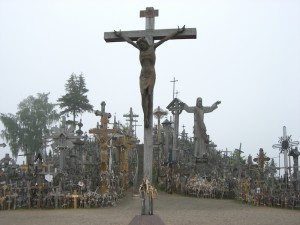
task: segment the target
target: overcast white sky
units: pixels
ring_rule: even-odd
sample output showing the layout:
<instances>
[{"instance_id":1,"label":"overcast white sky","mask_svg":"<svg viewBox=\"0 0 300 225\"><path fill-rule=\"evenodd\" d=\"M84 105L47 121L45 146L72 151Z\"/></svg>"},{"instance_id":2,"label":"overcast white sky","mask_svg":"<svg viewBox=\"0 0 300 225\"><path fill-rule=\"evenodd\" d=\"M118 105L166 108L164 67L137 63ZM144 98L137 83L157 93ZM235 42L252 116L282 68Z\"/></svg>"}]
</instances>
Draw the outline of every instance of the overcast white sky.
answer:
<instances>
[{"instance_id":1,"label":"overcast white sky","mask_svg":"<svg viewBox=\"0 0 300 225\"><path fill-rule=\"evenodd\" d=\"M178 98L191 106L195 105L197 97L203 97L203 104L209 106L218 100L223 101L217 110L205 116L207 132L220 150L234 150L242 143L243 156L255 156L262 147L269 157L277 157L279 151L271 148L282 134L283 125L287 127L287 133L295 141L300 141L300 101L300 1L296 0L232 0L222 1L212 0L208 1L174 0L155 1L133 0L128 1L118 0L113 1L71 0L0 0L0 64L1 84L0 93L0 113L16 113L18 104L30 95L50 92L50 101L55 103L58 98L65 94L64 86L71 73L83 73L89 90L88 97L95 109L100 109L100 102L105 101L107 111L117 116L117 120L126 123L123 115L129 112L130 106L139 117L139 124L142 124L142 110L140 102L139 81L140 68L137 49L126 43L106 43L103 38L104 32L116 30L140 30L145 28L145 18L139 18L139 11L151 6L159 10L159 16L155 20L155 28L159 29L176 28L180 26L197 29L197 40L173 40L165 43L156 50L157 58L156 69L157 75L154 98L154 109L158 106L164 109L172 101L173 89L171 81L174 77L178 80L176 87ZM188 133L192 136L193 115L182 111L180 119L180 133L184 124ZM83 130L87 131L95 126L99 118L91 114L83 114ZM139 139L143 139L143 127L137 127ZM0 159L10 149L6 147L0 149Z\"/></svg>"}]
</instances>

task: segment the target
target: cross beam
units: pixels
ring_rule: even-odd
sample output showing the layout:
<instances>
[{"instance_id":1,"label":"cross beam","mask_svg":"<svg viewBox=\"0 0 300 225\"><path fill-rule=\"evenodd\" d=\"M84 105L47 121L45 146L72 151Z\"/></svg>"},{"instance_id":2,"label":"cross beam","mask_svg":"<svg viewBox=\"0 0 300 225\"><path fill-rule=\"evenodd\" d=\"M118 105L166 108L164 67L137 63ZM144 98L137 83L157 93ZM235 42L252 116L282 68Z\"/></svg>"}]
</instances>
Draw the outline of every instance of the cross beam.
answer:
<instances>
[{"instance_id":1,"label":"cross beam","mask_svg":"<svg viewBox=\"0 0 300 225\"><path fill-rule=\"evenodd\" d=\"M139 38L148 36L152 36L154 41L155 40L160 40L169 35L175 32L178 29L159 29L155 30L142 30L126 31L122 31L123 34L128 37L133 41L135 41ZM171 39L196 39L197 35L196 34L196 28L185 28L184 32L177 35L173 38ZM124 42L124 40L114 34L114 32L104 32L104 40L107 42Z\"/></svg>"}]
</instances>

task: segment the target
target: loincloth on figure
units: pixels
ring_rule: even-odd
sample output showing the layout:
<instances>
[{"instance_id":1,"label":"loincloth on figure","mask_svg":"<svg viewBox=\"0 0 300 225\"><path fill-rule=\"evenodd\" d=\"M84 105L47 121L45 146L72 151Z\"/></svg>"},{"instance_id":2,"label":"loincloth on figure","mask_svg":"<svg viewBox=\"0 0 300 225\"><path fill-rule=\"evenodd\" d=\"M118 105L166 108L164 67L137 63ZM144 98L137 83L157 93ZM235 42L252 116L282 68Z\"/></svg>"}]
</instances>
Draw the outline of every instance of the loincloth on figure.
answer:
<instances>
[{"instance_id":1,"label":"loincloth on figure","mask_svg":"<svg viewBox=\"0 0 300 225\"><path fill-rule=\"evenodd\" d=\"M152 93L154 88L155 82L155 74L153 77L153 75L149 77L143 76L141 73L140 80L140 90L142 94L146 92L147 90L148 94Z\"/></svg>"}]
</instances>

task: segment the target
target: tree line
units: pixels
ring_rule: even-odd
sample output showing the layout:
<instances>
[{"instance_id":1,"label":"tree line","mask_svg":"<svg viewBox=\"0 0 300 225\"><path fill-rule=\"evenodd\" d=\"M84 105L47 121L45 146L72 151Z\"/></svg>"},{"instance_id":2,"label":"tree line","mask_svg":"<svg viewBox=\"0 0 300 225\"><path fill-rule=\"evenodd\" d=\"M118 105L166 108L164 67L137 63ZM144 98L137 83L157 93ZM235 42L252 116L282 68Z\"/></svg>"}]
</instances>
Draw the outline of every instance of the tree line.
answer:
<instances>
[{"instance_id":1,"label":"tree line","mask_svg":"<svg viewBox=\"0 0 300 225\"><path fill-rule=\"evenodd\" d=\"M20 152L27 154L32 154L37 155L43 147L43 137L49 136L52 125L58 121L62 115L71 116L72 120L67 122L70 124L76 125L76 117L85 112L93 112L93 106L90 104L87 96L88 90L86 86L85 79L83 74L77 75L73 72L65 84L65 95L64 95L57 99L57 103L53 103L49 102L49 97L50 93L39 93L35 96L30 95L25 99L21 101L18 105L16 114L9 113L5 114L0 112L0 120L4 126L4 130L1 131L0 136L8 143L13 157L16 158ZM57 105L61 111L57 110Z\"/></svg>"}]
</instances>

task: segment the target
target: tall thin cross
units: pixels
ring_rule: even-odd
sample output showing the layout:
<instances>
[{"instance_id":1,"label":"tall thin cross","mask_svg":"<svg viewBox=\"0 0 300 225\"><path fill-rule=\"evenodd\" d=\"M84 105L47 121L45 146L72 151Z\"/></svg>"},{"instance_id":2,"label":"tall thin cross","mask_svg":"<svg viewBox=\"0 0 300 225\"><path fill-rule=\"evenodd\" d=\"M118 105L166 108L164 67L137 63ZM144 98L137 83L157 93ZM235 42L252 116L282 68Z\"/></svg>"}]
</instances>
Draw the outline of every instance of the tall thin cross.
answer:
<instances>
[{"instance_id":1,"label":"tall thin cross","mask_svg":"<svg viewBox=\"0 0 300 225\"><path fill-rule=\"evenodd\" d=\"M161 124L160 119L167 115L168 113L168 112L160 108L160 106L158 106L154 111L154 116L156 117L158 121L157 125L158 129L158 134L157 143L160 144L161 144Z\"/></svg>"},{"instance_id":2,"label":"tall thin cross","mask_svg":"<svg viewBox=\"0 0 300 225\"><path fill-rule=\"evenodd\" d=\"M228 151L227 147L226 150L227 151L219 151L221 152L225 152L224 156L225 155L227 157L229 152L231 153L232 151Z\"/></svg>"},{"instance_id":3,"label":"tall thin cross","mask_svg":"<svg viewBox=\"0 0 300 225\"><path fill-rule=\"evenodd\" d=\"M179 115L181 114L184 107L184 103L180 100L177 98L176 98L172 100L172 101L167 107L168 110L171 111L174 116L174 130L173 147L174 153L172 154L173 160L176 160L176 153L177 145L178 141L177 141L179 133Z\"/></svg>"},{"instance_id":4,"label":"tall thin cross","mask_svg":"<svg viewBox=\"0 0 300 225\"><path fill-rule=\"evenodd\" d=\"M239 166L238 171L238 177L240 180L241 176L241 173L242 171L240 157L241 159L241 153L245 153L241 150L241 147L242 143L240 143L239 149L236 149L234 150L238 152L238 158L239 156L238 161L238 168Z\"/></svg>"},{"instance_id":5,"label":"tall thin cross","mask_svg":"<svg viewBox=\"0 0 300 225\"><path fill-rule=\"evenodd\" d=\"M101 174L100 173L101 178L100 185L100 189L101 193L105 193L108 189L108 185L105 178L108 172L108 167L107 163L108 161L107 152L108 146L107 142L112 138L107 134L115 134L117 131L117 129L108 129L109 118L111 117L111 114L105 111L105 107L106 103L103 101L101 104L101 111L97 110L95 111L95 115L101 117L100 121L101 121L100 129L98 128L94 128L89 130L89 133L93 134L100 143L101 151L101 164L100 168Z\"/></svg>"},{"instance_id":6,"label":"tall thin cross","mask_svg":"<svg viewBox=\"0 0 300 225\"><path fill-rule=\"evenodd\" d=\"M158 16L158 10L154 10L153 7L149 7L139 13L141 17L146 17L146 30L126 31L122 31L122 35L115 32L104 32L104 40L107 42L121 42L126 41L131 44L135 47L138 47L137 43L133 42L140 38L145 37L149 44L152 46L155 40L162 41L156 47L166 40L177 39L196 39L196 29L194 28L174 29L162 29L154 30L154 22L155 16ZM152 136L153 122L153 91L151 91L148 103L147 118L144 110L144 172L144 177L147 177L151 182L152 178L152 172L153 150L153 140ZM140 51L140 58L141 56L145 57L145 53L141 54L143 50L139 49ZM155 58L154 60L152 63L155 63Z\"/></svg>"},{"instance_id":7,"label":"tall thin cross","mask_svg":"<svg viewBox=\"0 0 300 225\"><path fill-rule=\"evenodd\" d=\"M178 80L175 80L175 76L172 81L169 82L173 82L173 100L175 97L175 82L178 82Z\"/></svg>"},{"instance_id":8,"label":"tall thin cross","mask_svg":"<svg viewBox=\"0 0 300 225\"><path fill-rule=\"evenodd\" d=\"M130 112L128 114L124 114L123 117L128 117L129 119L125 121L129 121L129 130L132 135L133 133L133 127L134 117L139 117L139 116L133 113L132 108L131 106L130 108Z\"/></svg>"},{"instance_id":9,"label":"tall thin cross","mask_svg":"<svg viewBox=\"0 0 300 225\"><path fill-rule=\"evenodd\" d=\"M137 125L138 120L134 120L132 121L136 124L134 124L135 138L137 138L137 134L136 136L137 131L136 130L138 129L135 129L139 126L143 126L138 124Z\"/></svg>"},{"instance_id":10,"label":"tall thin cross","mask_svg":"<svg viewBox=\"0 0 300 225\"><path fill-rule=\"evenodd\" d=\"M279 138L279 144L275 144L271 147L275 148L279 148L284 155L284 167L285 175L284 175L287 180L288 177L288 153L292 146L296 146L300 144L299 143L298 141L293 141L291 140L291 136L287 136L286 126L283 126L283 136Z\"/></svg>"}]
</instances>

